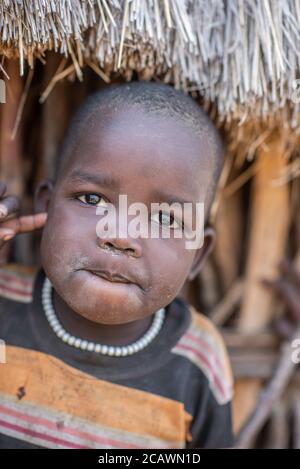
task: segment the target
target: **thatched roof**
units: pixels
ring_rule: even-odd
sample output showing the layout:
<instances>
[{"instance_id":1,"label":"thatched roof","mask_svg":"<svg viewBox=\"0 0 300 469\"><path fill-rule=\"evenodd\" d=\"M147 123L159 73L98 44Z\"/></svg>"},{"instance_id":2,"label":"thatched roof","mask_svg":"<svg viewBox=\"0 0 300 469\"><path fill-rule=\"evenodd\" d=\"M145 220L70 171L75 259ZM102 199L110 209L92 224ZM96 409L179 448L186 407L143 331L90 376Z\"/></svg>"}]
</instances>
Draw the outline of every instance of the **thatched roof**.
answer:
<instances>
[{"instance_id":1,"label":"thatched roof","mask_svg":"<svg viewBox=\"0 0 300 469\"><path fill-rule=\"evenodd\" d=\"M80 68L87 62L105 72L104 78L116 71L123 73L129 78L132 71L137 71L143 78L160 77L184 89L197 90L208 100L216 102L221 117L226 115L227 119L237 117L244 122L249 115L257 117L278 116L287 126L298 127L299 104L292 99L300 64L300 0L95 0L2 0L0 7L0 53L9 57L18 54L22 74L25 60L33 67L35 57L42 58L45 51L54 50L61 54L71 57L77 76L81 78Z\"/></svg>"}]
</instances>

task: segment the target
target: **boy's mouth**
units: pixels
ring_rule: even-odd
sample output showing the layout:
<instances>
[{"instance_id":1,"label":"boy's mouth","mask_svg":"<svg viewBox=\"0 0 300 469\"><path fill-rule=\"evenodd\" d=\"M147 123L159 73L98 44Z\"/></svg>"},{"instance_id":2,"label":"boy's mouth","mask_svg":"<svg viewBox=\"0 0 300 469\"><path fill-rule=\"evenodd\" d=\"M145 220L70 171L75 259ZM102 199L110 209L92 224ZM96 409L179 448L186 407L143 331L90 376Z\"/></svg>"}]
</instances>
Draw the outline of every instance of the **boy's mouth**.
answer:
<instances>
[{"instance_id":1,"label":"boy's mouth","mask_svg":"<svg viewBox=\"0 0 300 469\"><path fill-rule=\"evenodd\" d=\"M107 271L101 270L89 270L91 273L107 280L114 283L125 283L129 284L130 283L135 283L133 282L127 278L119 274L113 273Z\"/></svg>"},{"instance_id":2,"label":"boy's mouth","mask_svg":"<svg viewBox=\"0 0 300 469\"><path fill-rule=\"evenodd\" d=\"M75 270L89 273L91 275L96 276L105 280L112 283L119 284L124 284L136 286L140 289L145 293L148 291L148 288L143 285L142 276L138 275L138 271L133 274L129 273L121 273L115 270L116 268L111 267L111 269L105 268L98 268L98 266L93 267L92 265L87 266L78 266Z\"/></svg>"}]
</instances>

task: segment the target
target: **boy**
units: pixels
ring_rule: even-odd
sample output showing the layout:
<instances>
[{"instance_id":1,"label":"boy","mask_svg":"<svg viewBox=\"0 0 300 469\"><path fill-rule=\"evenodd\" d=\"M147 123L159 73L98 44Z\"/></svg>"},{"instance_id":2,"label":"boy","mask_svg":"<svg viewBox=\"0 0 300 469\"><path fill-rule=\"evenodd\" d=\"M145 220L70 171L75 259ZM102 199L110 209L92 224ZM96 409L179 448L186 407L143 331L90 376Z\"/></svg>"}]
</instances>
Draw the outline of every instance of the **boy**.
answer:
<instances>
[{"instance_id":1,"label":"boy","mask_svg":"<svg viewBox=\"0 0 300 469\"><path fill-rule=\"evenodd\" d=\"M205 227L202 247L187 250L184 237L176 237L174 232L191 231L194 221L183 224L178 209L150 214L150 225L160 228L160 237L107 235L96 229L99 216L110 213L110 204L119 211L119 194L125 194L129 204L143 203L148 209L152 203L204 204L206 220L223 163L221 141L217 131L201 108L190 98L166 85L142 82L111 87L88 98L72 120L60 153L54 181L47 179L41 182L36 190L35 205L36 216L18 217L19 201L13 196L7 196L2 185L0 234L3 244L17 233L43 227L41 246L41 268L29 277L28 270L12 264L1 270L0 337L6 343L6 363L0 364L0 448L159 448L228 447L232 445L231 411L232 377L228 357L220 335L210 321L176 296L186 280L196 276L213 244L213 228ZM161 236L167 227L174 236Z\"/></svg>"}]
</instances>

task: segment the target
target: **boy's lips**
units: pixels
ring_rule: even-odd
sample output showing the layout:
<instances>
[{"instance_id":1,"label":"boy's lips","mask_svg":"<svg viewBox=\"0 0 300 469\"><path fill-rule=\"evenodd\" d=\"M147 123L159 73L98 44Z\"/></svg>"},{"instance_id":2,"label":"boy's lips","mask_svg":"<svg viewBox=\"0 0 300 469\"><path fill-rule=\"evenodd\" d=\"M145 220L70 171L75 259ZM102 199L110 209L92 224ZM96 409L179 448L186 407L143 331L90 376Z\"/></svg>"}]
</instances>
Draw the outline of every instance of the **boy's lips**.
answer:
<instances>
[{"instance_id":1,"label":"boy's lips","mask_svg":"<svg viewBox=\"0 0 300 469\"><path fill-rule=\"evenodd\" d=\"M102 269L96 269L90 268L88 269L84 269L91 273L113 283L136 284L134 285L136 285L143 289L141 285L136 280L131 278L128 276L123 275L119 273L109 271Z\"/></svg>"}]
</instances>

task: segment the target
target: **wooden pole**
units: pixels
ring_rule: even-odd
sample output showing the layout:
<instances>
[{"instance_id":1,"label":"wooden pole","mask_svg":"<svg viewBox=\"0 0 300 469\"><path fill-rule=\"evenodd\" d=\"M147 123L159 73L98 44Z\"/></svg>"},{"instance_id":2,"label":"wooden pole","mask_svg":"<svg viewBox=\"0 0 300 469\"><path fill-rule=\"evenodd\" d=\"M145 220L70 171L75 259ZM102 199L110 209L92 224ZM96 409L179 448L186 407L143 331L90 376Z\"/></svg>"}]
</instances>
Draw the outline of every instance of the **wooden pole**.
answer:
<instances>
[{"instance_id":1,"label":"wooden pole","mask_svg":"<svg viewBox=\"0 0 300 469\"><path fill-rule=\"evenodd\" d=\"M277 275L278 263L284 256L289 220L289 204L288 189L287 185L275 186L273 183L286 163L284 158L283 141L279 133L272 135L266 147L259 147L257 156L259 160L260 168L253 180L252 195L249 229L249 246L246 269L245 289L239 322L239 330L254 333L262 330L269 324L274 312L274 304L271 292L260 284L260 279L265 278L274 279ZM234 430L238 431L255 407L261 384L259 380L251 379L246 379L236 382L235 397L233 404Z\"/></svg>"},{"instance_id":2,"label":"wooden pole","mask_svg":"<svg viewBox=\"0 0 300 469\"><path fill-rule=\"evenodd\" d=\"M8 193L22 196L24 190L22 164L22 153L20 132L17 132L13 139L13 131L16 121L23 88L22 79L19 73L19 61L11 59L7 61L6 70L10 80L5 80L6 88L6 102L1 105L0 144L0 180L6 183L8 188ZM1 251L1 256L0 263L3 264L8 262L10 251L10 242Z\"/></svg>"}]
</instances>

